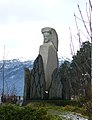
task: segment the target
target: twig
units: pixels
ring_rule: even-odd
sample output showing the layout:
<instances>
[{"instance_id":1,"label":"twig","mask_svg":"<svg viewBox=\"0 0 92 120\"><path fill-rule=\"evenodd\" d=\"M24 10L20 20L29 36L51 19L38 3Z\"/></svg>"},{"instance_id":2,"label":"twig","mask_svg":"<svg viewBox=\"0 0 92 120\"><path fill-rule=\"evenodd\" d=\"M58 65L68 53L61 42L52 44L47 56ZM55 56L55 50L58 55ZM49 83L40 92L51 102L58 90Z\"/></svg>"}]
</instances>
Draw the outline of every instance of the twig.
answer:
<instances>
[{"instance_id":1,"label":"twig","mask_svg":"<svg viewBox=\"0 0 92 120\"><path fill-rule=\"evenodd\" d=\"M82 14L81 10L80 9L79 4L78 7L82 20L84 24L84 26L89 36L91 37L88 30L84 20Z\"/></svg>"},{"instance_id":2,"label":"twig","mask_svg":"<svg viewBox=\"0 0 92 120\"><path fill-rule=\"evenodd\" d=\"M70 36L71 44L73 55L75 55L74 46L73 44L71 31L70 26L69 28L70 32Z\"/></svg>"},{"instance_id":3,"label":"twig","mask_svg":"<svg viewBox=\"0 0 92 120\"><path fill-rule=\"evenodd\" d=\"M75 13L74 13L76 26L78 32L77 36L78 34L79 41L78 39L79 43L79 49L81 47L80 34L80 33L77 22Z\"/></svg>"}]
</instances>

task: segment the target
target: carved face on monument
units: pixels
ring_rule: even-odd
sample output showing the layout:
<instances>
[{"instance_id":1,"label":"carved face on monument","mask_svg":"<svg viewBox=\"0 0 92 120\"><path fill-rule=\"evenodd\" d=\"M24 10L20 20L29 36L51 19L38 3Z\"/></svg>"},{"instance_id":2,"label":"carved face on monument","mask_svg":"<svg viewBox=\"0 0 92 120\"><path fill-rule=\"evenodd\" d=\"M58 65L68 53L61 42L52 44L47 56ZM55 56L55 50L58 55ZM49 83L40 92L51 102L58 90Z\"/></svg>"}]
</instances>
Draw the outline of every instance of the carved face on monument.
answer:
<instances>
[{"instance_id":1,"label":"carved face on monument","mask_svg":"<svg viewBox=\"0 0 92 120\"><path fill-rule=\"evenodd\" d=\"M44 41L44 43L47 43L51 41L51 32L47 31L43 33Z\"/></svg>"},{"instance_id":2,"label":"carved face on monument","mask_svg":"<svg viewBox=\"0 0 92 120\"><path fill-rule=\"evenodd\" d=\"M48 27L46 27L41 30L44 38L44 43L47 43L52 42L53 45L56 50L58 51L58 36L55 30L55 29Z\"/></svg>"}]
</instances>

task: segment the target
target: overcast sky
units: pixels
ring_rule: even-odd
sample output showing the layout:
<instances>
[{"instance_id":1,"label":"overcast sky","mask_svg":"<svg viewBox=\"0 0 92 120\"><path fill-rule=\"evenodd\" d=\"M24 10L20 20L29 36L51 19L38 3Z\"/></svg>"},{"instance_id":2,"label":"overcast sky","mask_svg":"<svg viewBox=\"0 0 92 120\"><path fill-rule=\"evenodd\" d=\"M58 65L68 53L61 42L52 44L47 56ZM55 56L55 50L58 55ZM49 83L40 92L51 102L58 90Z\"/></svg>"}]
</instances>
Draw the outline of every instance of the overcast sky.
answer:
<instances>
[{"instance_id":1,"label":"overcast sky","mask_svg":"<svg viewBox=\"0 0 92 120\"><path fill-rule=\"evenodd\" d=\"M3 59L4 49L4 45L5 47L5 59L14 59L18 58L25 59L34 59L38 56L39 50L39 46L43 44L43 36L41 32L41 29L44 27L50 27L54 28L57 32L59 40L59 49L58 54L59 58L63 57L72 58L70 47L70 37L69 28L70 26L71 30L73 37L73 41L75 52L79 49L79 44L78 40L74 37L75 35L77 39L78 38L76 26L75 21L74 12L80 19L81 17L78 10L77 4L79 4L82 12L86 22L87 20L88 22L86 15L86 2L88 2L88 0L0 0L0 59ZM83 33L86 35L86 33L84 29L83 24L80 20L77 19L78 24L81 30L82 30L81 37L83 37ZM85 37L81 40L85 41L86 40Z\"/></svg>"}]
</instances>

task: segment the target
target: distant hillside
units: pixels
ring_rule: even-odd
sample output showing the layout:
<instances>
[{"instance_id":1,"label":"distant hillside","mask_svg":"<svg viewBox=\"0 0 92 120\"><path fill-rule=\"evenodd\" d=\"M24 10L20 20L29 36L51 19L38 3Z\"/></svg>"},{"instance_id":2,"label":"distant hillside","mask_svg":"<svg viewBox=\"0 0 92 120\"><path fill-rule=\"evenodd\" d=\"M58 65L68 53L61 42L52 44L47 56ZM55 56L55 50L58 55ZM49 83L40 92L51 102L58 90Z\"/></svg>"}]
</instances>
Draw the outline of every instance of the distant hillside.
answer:
<instances>
[{"instance_id":1,"label":"distant hillside","mask_svg":"<svg viewBox=\"0 0 92 120\"><path fill-rule=\"evenodd\" d=\"M33 60L23 61L21 61L17 59L12 59L14 60L7 60L5 61L4 74L5 91L6 93L8 90L8 93L14 91L12 90L16 91L17 95L23 95L24 81L24 68L26 68L26 67L30 69L31 71L33 64ZM0 71L0 95L2 92L3 78L3 73L1 69ZM59 59L59 65L61 65L63 63L64 59L62 60L63 59ZM0 61L0 68L1 68L3 61Z\"/></svg>"},{"instance_id":2,"label":"distant hillside","mask_svg":"<svg viewBox=\"0 0 92 120\"><path fill-rule=\"evenodd\" d=\"M5 91L12 92L13 89L15 89L17 93L17 95L23 95L24 81L24 68L26 67L30 69L32 69L33 61L25 61L23 62L17 59L13 59L15 60L7 60L5 61L4 74ZM0 95L2 91L3 78L3 74L1 69L0 74ZM0 66L2 66L2 61L0 61Z\"/></svg>"}]
</instances>

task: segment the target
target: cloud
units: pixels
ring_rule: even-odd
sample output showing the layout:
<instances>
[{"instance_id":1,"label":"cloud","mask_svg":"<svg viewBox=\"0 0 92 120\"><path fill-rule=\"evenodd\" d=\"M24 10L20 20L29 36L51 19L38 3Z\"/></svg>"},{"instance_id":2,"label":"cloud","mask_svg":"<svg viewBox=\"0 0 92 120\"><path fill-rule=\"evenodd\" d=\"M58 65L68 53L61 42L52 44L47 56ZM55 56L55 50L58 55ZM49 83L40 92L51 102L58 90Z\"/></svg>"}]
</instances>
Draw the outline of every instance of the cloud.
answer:
<instances>
[{"instance_id":1,"label":"cloud","mask_svg":"<svg viewBox=\"0 0 92 120\"><path fill-rule=\"evenodd\" d=\"M19 57L33 58L37 57L37 56L39 52L39 47L43 42L43 37L41 33L41 29L44 27L51 27L55 28L58 34L59 38L59 54L58 52L59 57L62 56L66 56L71 57L70 48L70 41L69 28L70 26L73 31L73 35L75 34L76 36L77 32L73 15L74 13L75 10L76 12L77 4L72 0L67 2L67 0L64 1L60 0L1 0L0 3L0 50L2 53L0 53L0 59L1 59L3 55L3 46L6 45L6 51L9 51L8 58L21 58ZM77 50L79 48L78 44L78 40L77 42L73 36L73 41L75 46L75 50ZM79 20L78 25L81 27L79 28L83 28L82 24Z\"/></svg>"},{"instance_id":2,"label":"cloud","mask_svg":"<svg viewBox=\"0 0 92 120\"><path fill-rule=\"evenodd\" d=\"M1 58L2 60L3 52L3 47L5 44L6 48L6 52L8 52L8 54L7 59L12 58L10 59L15 58L20 58L22 57L31 59L32 58L36 58L38 56L39 52L39 48L42 43L43 45L43 36L41 32L41 29L44 27L51 27L55 28L58 34L59 42L59 57L64 56L70 56L69 49L70 51L69 44L70 40L66 38L70 35L68 34L67 35L67 37L65 33L67 33L68 33L67 29L66 27L61 24L55 24L50 22L44 21L45 22L41 21L42 22L38 21L39 22L35 21L26 21L18 24L14 23L13 25L13 23L5 25L0 25L0 34L1 32L0 41L0 48L2 52ZM63 47L64 45L64 49Z\"/></svg>"},{"instance_id":3,"label":"cloud","mask_svg":"<svg viewBox=\"0 0 92 120\"><path fill-rule=\"evenodd\" d=\"M51 8L55 8L57 5L59 1L60 0L41 0L42 4L47 7L51 9Z\"/></svg>"},{"instance_id":4,"label":"cloud","mask_svg":"<svg viewBox=\"0 0 92 120\"><path fill-rule=\"evenodd\" d=\"M8 23L14 20L17 22L22 22L27 20L34 21L44 20L49 19L49 13L47 17L47 14L48 12L46 11L48 11L46 7L44 6L43 5L41 1L39 0L40 1L34 0L29 1L31 0L12 0L14 1L10 0L3 0L5 1L0 1L0 23Z\"/></svg>"},{"instance_id":5,"label":"cloud","mask_svg":"<svg viewBox=\"0 0 92 120\"><path fill-rule=\"evenodd\" d=\"M10 0L2 0L4 1L0 1L0 23L7 23L14 22L18 22L20 23L28 20L33 21L56 21L60 22L64 21L66 22L68 17L69 17L70 14L67 12L71 12L71 16L73 16L72 10L74 6L71 4L66 4L66 1L65 3L61 0L38 0L40 1L34 0L12 0L14 1ZM71 20L71 17L70 18Z\"/></svg>"}]
</instances>

